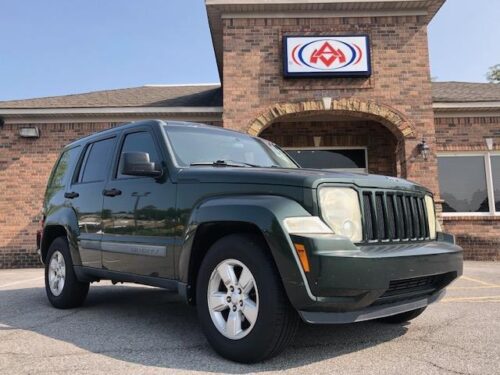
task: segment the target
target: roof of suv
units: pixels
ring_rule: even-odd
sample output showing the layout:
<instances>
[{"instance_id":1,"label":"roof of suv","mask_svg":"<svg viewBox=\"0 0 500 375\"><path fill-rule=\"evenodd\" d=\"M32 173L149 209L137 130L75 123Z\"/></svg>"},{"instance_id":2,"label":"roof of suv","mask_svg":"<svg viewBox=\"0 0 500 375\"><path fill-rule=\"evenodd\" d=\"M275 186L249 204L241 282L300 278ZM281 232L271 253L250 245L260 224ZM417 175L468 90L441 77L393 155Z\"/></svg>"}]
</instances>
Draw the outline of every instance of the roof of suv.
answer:
<instances>
[{"instance_id":1,"label":"roof of suv","mask_svg":"<svg viewBox=\"0 0 500 375\"><path fill-rule=\"evenodd\" d=\"M124 124L111 128L100 131L78 139L65 146L68 147L83 143L86 143L94 138L109 135L116 133L125 129L132 128L139 126L149 126L162 125L182 127L197 127L210 128L230 132L235 132L239 134L243 134L234 130L224 128L217 126L209 125L200 123L177 121L166 121L154 119L149 120L145 120L132 122Z\"/></svg>"}]
</instances>

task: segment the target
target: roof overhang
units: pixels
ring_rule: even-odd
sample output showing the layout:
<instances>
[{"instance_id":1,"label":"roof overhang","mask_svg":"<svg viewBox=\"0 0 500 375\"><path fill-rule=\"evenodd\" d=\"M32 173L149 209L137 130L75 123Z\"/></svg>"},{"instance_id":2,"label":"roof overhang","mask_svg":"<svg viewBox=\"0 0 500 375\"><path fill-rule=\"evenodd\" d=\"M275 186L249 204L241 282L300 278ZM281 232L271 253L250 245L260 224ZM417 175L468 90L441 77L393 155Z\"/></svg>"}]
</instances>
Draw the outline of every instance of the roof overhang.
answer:
<instances>
[{"instance_id":1,"label":"roof overhang","mask_svg":"<svg viewBox=\"0 0 500 375\"><path fill-rule=\"evenodd\" d=\"M226 18L322 18L348 17L396 16L420 15L429 23L446 0L205 0L211 33L220 76L222 81L223 62L222 29L222 20Z\"/></svg>"},{"instance_id":2,"label":"roof overhang","mask_svg":"<svg viewBox=\"0 0 500 375\"><path fill-rule=\"evenodd\" d=\"M93 107L83 107L81 108L0 108L0 116L8 123L19 123L68 122L125 121L131 121L146 118L177 119L176 120L220 121L222 118L223 107Z\"/></svg>"},{"instance_id":3,"label":"roof overhang","mask_svg":"<svg viewBox=\"0 0 500 375\"><path fill-rule=\"evenodd\" d=\"M433 104L434 114L436 118L467 117L496 117L500 116L500 101L489 101L487 102L434 102Z\"/></svg>"},{"instance_id":4,"label":"roof overhang","mask_svg":"<svg viewBox=\"0 0 500 375\"><path fill-rule=\"evenodd\" d=\"M433 102L433 108L436 109L441 110L454 109L452 110L461 109L468 110L473 109L477 109L481 110L488 109L496 109L496 110L500 109L500 101L486 101L484 102Z\"/></svg>"}]
</instances>

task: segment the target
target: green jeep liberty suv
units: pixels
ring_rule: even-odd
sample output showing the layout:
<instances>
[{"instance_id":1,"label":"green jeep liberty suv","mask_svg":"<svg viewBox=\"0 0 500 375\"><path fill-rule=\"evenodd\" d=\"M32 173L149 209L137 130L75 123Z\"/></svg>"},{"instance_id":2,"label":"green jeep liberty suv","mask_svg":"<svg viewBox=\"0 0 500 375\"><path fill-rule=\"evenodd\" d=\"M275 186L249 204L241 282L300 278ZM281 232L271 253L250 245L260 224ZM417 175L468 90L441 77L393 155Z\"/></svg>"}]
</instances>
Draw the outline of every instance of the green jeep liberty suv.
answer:
<instances>
[{"instance_id":1,"label":"green jeep liberty suv","mask_svg":"<svg viewBox=\"0 0 500 375\"><path fill-rule=\"evenodd\" d=\"M249 363L263 360L279 353L293 337L300 319L311 324L338 324L377 319L390 323L401 323L417 317L431 303L442 297L445 287L462 273L462 249L455 245L453 236L441 233L436 219L432 194L422 186L397 178L373 175L302 169L279 147L263 139L207 125L152 120L132 123L100 132L71 143L65 147L52 172L45 195L42 226L37 237L39 252L45 267L46 294L53 307L66 309L82 305L89 290L89 283L105 279L115 282L131 282L164 288L179 293L188 303L196 304L202 328L208 340L217 352L228 359Z\"/></svg>"}]
</instances>

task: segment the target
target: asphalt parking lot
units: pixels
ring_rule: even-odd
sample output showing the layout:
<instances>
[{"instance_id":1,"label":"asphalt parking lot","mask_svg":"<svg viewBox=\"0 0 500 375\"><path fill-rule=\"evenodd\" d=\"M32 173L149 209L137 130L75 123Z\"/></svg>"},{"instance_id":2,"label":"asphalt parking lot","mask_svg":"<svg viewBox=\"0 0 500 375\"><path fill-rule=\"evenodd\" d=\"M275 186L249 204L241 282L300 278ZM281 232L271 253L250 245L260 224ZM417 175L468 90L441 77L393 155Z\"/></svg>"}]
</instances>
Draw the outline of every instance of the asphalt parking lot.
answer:
<instances>
[{"instance_id":1,"label":"asphalt parking lot","mask_svg":"<svg viewBox=\"0 0 500 375\"><path fill-rule=\"evenodd\" d=\"M184 304L175 296L159 289L127 285L93 284L84 308L62 311L50 307L44 293L42 269L16 270L0 270L0 374L66 373L77 374L148 374L209 372L245 374L249 373L338 374L500 374L500 263L466 262L464 276L451 285L446 297L410 324L393 326L375 322L369 322L338 326L314 326L302 325L294 343L278 357L258 365L240 365L222 359L213 352L201 332L197 320L195 309Z\"/></svg>"}]
</instances>

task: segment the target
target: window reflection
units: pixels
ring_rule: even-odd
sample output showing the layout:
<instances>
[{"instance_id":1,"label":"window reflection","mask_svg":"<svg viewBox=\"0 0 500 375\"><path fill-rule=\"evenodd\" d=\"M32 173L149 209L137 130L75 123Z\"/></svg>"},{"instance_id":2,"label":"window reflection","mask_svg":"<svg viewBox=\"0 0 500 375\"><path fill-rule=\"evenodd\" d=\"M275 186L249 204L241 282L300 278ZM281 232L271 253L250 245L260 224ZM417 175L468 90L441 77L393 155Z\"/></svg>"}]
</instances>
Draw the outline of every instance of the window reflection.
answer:
<instances>
[{"instance_id":1,"label":"window reflection","mask_svg":"<svg viewBox=\"0 0 500 375\"><path fill-rule=\"evenodd\" d=\"M492 178L494 191L495 203L495 207L497 212L499 212L500 210L500 155L495 155L491 157Z\"/></svg>"},{"instance_id":2,"label":"window reflection","mask_svg":"<svg viewBox=\"0 0 500 375\"><path fill-rule=\"evenodd\" d=\"M290 149L286 152L303 168L326 169L366 169L366 151L363 149Z\"/></svg>"},{"instance_id":3,"label":"window reflection","mask_svg":"<svg viewBox=\"0 0 500 375\"><path fill-rule=\"evenodd\" d=\"M441 195L444 200L443 208L443 212L489 212L489 204L487 190L484 160L484 156L461 156L455 157L442 156L438 158L439 174L439 180Z\"/></svg>"}]
</instances>

